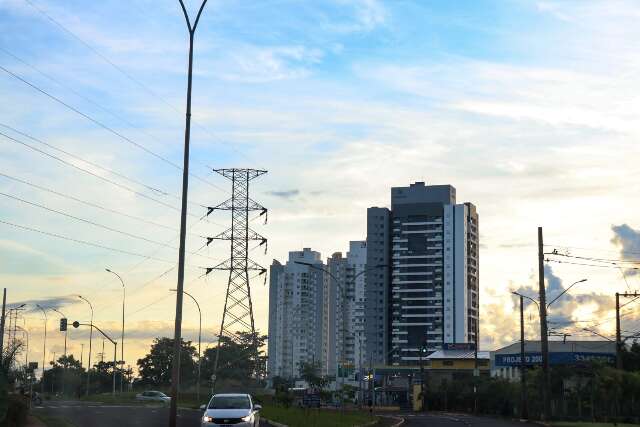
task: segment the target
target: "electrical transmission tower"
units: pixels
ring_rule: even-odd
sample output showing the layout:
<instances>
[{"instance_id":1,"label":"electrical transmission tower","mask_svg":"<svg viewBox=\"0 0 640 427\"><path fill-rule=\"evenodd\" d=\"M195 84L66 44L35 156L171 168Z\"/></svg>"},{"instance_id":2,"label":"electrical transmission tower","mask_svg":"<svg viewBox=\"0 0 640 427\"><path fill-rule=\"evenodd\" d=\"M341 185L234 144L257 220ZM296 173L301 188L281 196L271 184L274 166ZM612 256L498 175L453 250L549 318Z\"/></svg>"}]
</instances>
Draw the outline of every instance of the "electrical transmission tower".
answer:
<instances>
[{"instance_id":1,"label":"electrical transmission tower","mask_svg":"<svg viewBox=\"0 0 640 427\"><path fill-rule=\"evenodd\" d=\"M230 241L230 258L215 266L206 269L206 274L219 270L229 271L229 276L223 314L221 323L214 369L214 376L212 380L215 386L222 337L226 336L237 342L239 338L237 332L246 331L252 334L254 347L256 351L254 363L258 361L257 357L256 338L251 296L249 271L257 271L259 275L265 275L266 284L266 269L253 261L249 257L249 241L259 241L258 247L264 245L266 253L267 239L257 233L249 227L249 214L253 211L260 211L259 217L265 215L265 224L267 219L267 209L253 200L249 196L249 182L266 173L266 170L246 169L215 169L213 171L232 181L232 193L231 198L216 206L208 208L207 216L217 210L231 211L232 220L231 227L218 235L207 239L207 245L216 240Z\"/></svg>"}]
</instances>

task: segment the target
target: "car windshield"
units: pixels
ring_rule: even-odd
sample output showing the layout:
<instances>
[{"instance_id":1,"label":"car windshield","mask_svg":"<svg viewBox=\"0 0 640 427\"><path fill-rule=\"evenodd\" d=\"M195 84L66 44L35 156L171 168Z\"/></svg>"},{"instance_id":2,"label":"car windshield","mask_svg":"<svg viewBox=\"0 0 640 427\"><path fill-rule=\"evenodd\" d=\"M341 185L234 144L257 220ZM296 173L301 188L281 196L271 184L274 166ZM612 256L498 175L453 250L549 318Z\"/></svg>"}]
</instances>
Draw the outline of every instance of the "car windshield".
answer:
<instances>
[{"instance_id":1,"label":"car windshield","mask_svg":"<svg viewBox=\"0 0 640 427\"><path fill-rule=\"evenodd\" d=\"M249 398L246 396L214 396L211 401L209 405L209 409L251 409L251 404Z\"/></svg>"}]
</instances>

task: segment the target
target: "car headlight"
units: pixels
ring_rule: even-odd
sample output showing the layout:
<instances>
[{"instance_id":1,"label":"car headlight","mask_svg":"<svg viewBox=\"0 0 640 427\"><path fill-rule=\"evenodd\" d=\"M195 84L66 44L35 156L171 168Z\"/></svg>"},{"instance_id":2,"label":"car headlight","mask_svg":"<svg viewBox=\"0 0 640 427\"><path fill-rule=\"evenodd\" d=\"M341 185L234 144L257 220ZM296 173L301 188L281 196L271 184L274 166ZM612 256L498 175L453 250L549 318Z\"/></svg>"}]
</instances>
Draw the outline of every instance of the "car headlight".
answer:
<instances>
[{"instance_id":1,"label":"car headlight","mask_svg":"<svg viewBox=\"0 0 640 427\"><path fill-rule=\"evenodd\" d=\"M213 417L210 417L205 415L204 417L203 415L202 421L205 422L211 422L212 424L213 420Z\"/></svg>"},{"instance_id":2,"label":"car headlight","mask_svg":"<svg viewBox=\"0 0 640 427\"><path fill-rule=\"evenodd\" d=\"M246 422L251 421L253 414L250 414L242 418L241 419Z\"/></svg>"}]
</instances>

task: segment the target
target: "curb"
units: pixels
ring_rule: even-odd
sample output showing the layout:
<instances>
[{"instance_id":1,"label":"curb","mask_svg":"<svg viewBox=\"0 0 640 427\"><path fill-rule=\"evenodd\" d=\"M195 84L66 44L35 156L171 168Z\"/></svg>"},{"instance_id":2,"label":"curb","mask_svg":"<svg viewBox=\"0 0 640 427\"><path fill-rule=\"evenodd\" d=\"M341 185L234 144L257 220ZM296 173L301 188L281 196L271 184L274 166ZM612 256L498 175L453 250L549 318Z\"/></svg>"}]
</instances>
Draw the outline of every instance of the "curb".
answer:
<instances>
[{"instance_id":1,"label":"curb","mask_svg":"<svg viewBox=\"0 0 640 427\"><path fill-rule=\"evenodd\" d=\"M405 423L406 419L401 417L386 417L389 418L398 419L399 421L391 426L392 427L399 427L403 425Z\"/></svg>"},{"instance_id":2,"label":"curb","mask_svg":"<svg viewBox=\"0 0 640 427\"><path fill-rule=\"evenodd\" d=\"M263 420L267 422L269 424L274 427L288 427L287 425L283 424L267 419L263 417L260 419Z\"/></svg>"}]
</instances>

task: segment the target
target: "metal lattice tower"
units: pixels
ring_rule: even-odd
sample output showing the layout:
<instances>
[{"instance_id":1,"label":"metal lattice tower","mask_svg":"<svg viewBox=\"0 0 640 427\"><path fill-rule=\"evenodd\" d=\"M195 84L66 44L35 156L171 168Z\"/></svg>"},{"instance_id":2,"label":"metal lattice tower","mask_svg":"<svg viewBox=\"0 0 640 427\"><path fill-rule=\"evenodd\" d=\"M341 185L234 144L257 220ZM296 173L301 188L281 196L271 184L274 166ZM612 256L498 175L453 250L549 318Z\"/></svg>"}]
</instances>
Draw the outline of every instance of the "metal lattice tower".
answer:
<instances>
[{"instance_id":1,"label":"metal lattice tower","mask_svg":"<svg viewBox=\"0 0 640 427\"><path fill-rule=\"evenodd\" d=\"M218 235L207 239L207 245L216 240L230 240L231 253L230 258L215 266L206 269L206 274L219 270L229 271L229 276L222 319L214 368L214 373L217 373L221 339L224 335L238 342L238 331L249 331L255 338L255 330L251 296L249 271L257 271L259 275L266 275L266 269L253 261L249 257L249 241L259 241L259 246L264 245L266 252L267 239L257 233L249 227L249 214L253 211L260 211L260 216L264 215L266 224L267 214L267 209L253 200L249 196L249 182L268 172L264 170L248 169L214 169L215 172L232 181L232 197L217 206L208 208L207 216L217 210L231 211L232 220L231 227Z\"/></svg>"}]
</instances>

